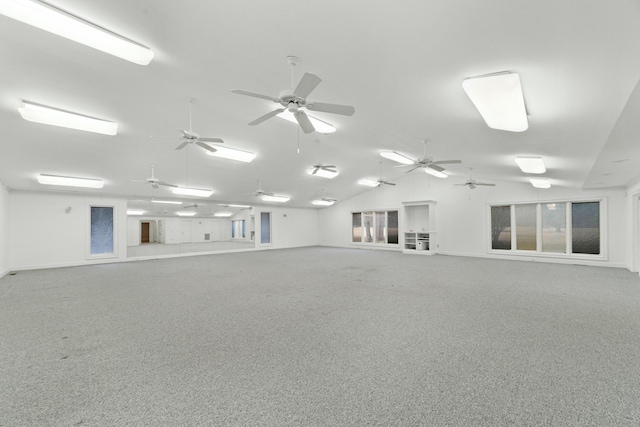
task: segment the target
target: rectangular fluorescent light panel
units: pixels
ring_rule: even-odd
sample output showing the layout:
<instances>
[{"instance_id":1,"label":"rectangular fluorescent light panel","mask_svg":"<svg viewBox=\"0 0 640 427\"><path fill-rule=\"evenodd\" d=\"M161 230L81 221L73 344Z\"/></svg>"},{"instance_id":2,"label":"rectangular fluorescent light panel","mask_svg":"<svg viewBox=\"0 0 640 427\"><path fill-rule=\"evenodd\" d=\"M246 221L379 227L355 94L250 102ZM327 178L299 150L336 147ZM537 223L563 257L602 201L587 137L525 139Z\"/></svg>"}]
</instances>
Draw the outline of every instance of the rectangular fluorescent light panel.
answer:
<instances>
[{"instance_id":1,"label":"rectangular fluorescent light panel","mask_svg":"<svg viewBox=\"0 0 640 427\"><path fill-rule=\"evenodd\" d=\"M365 178L358 180L358 184L371 187L376 187L379 185L378 181L370 179Z\"/></svg>"},{"instance_id":2,"label":"rectangular fluorescent light panel","mask_svg":"<svg viewBox=\"0 0 640 427\"><path fill-rule=\"evenodd\" d=\"M449 176L443 172L427 167L424 168L425 172L426 173L439 178L446 178Z\"/></svg>"},{"instance_id":3,"label":"rectangular fluorescent light panel","mask_svg":"<svg viewBox=\"0 0 640 427\"><path fill-rule=\"evenodd\" d=\"M330 206L334 204L336 202L328 200L316 199L318 200L313 200L312 203L313 205L322 206Z\"/></svg>"},{"instance_id":4,"label":"rectangular fluorescent light panel","mask_svg":"<svg viewBox=\"0 0 640 427\"><path fill-rule=\"evenodd\" d=\"M317 132L325 134L334 133L336 130L336 128L330 124L307 114L308 117L314 128ZM277 115L279 117L293 123L298 124L296 119L293 114L288 109Z\"/></svg>"},{"instance_id":5,"label":"rectangular fluorescent light panel","mask_svg":"<svg viewBox=\"0 0 640 427\"><path fill-rule=\"evenodd\" d=\"M316 173L314 175L313 173L314 167L313 167L306 172L310 175L331 179L332 179L339 175L339 172L336 171L334 172L322 169L318 169Z\"/></svg>"},{"instance_id":6,"label":"rectangular fluorescent light panel","mask_svg":"<svg viewBox=\"0 0 640 427\"><path fill-rule=\"evenodd\" d=\"M515 161L520 168L524 173L541 174L546 172L546 168L543 160L541 157L527 156L519 156L515 158Z\"/></svg>"},{"instance_id":7,"label":"rectangular fluorescent light panel","mask_svg":"<svg viewBox=\"0 0 640 427\"><path fill-rule=\"evenodd\" d=\"M196 212L190 211L179 211L175 213L179 216L189 217L197 215L196 214Z\"/></svg>"},{"instance_id":8,"label":"rectangular fluorescent light panel","mask_svg":"<svg viewBox=\"0 0 640 427\"><path fill-rule=\"evenodd\" d=\"M0 4L0 14L33 26L57 35L93 48L140 65L148 65L155 55L149 48L53 6L41 1L31 0L2 0Z\"/></svg>"},{"instance_id":9,"label":"rectangular fluorescent light panel","mask_svg":"<svg viewBox=\"0 0 640 427\"><path fill-rule=\"evenodd\" d=\"M207 150L206 153L211 156L216 157L239 161L248 163L252 161L256 158L256 154L249 152L227 147L225 147L218 145L213 146L217 151L213 152Z\"/></svg>"},{"instance_id":10,"label":"rectangular fluorescent light panel","mask_svg":"<svg viewBox=\"0 0 640 427\"><path fill-rule=\"evenodd\" d=\"M383 157L399 163L407 165L411 165L415 163L414 162L413 160L397 152L393 151L383 151L379 153Z\"/></svg>"},{"instance_id":11,"label":"rectangular fluorescent light panel","mask_svg":"<svg viewBox=\"0 0 640 427\"><path fill-rule=\"evenodd\" d=\"M127 211L127 215L135 216L139 216L143 215L144 211L142 210L132 209L128 209Z\"/></svg>"},{"instance_id":12,"label":"rectangular fluorescent light panel","mask_svg":"<svg viewBox=\"0 0 640 427\"><path fill-rule=\"evenodd\" d=\"M84 178L63 176L52 175L46 174L41 174L37 176L37 181L41 184L47 185L70 186L74 187L95 188L103 188L103 180L99 179Z\"/></svg>"},{"instance_id":13,"label":"rectangular fluorescent light panel","mask_svg":"<svg viewBox=\"0 0 640 427\"><path fill-rule=\"evenodd\" d=\"M530 178L530 181L532 185L536 188L546 189L551 187L550 181L548 179L542 178Z\"/></svg>"},{"instance_id":14,"label":"rectangular fluorescent light panel","mask_svg":"<svg viewBox=\"0 0 640 427\"><path fill-rule=\"evenodd\" d=\"M200 189L184 187L178 187L173 189L174 194L190 196L203 197L207 197L212 196L213 190L204 189Z\"/></svg>"},{"instance_id":15,"label":"rectangular fluorescent light panel","mask_svg":"<svg viewBox=\"0 0 640 427\"><path fill-rule=\"evenodd\" d=\"M276 195L264 195L261 197L263 201L270 202L279 202L281 203L286 202L290 200L290 196Z\"/></svg>"},{"instance_id":16,"label":"rectangular fluorescent light panel","mask_svg":"<svg viewBox=\"0 0 640 427\"><path fill-rule=\"evenodd\" d=\"M516 132L523 132L529 127L519 75L515 73L508 72L469 78L463 81L463 88L489 127L495 129Z\"/></svg>"},{"instance_id":17,"label":"rectangular fluorescent light panel","mask_svg":"<svg viewBox=\"0 0 640 427\"><path fill-rule=\"evenodd\" d=\"M230 212L218 212L213 215L216 217L231 217L233 214Z\"/></svg>"},{"instance_id":18,"label":"rectangular fluorescent light panel","mask_svg":"<svg viewBox=\"0 0 640 427\"><path fill-rule=\"evenodd\" d=\"M239 208L249 208L252 206L246 205L230 204L226 205L221 205L224 206Z\"/></svg>"},{"instance_id":19,"label":"rectangular fluorescent light panel","mask_svg":"<svg viewBox=\"0 0 640 427\"><path fill-rule=\"evenodd\" d=\"M25 101L23 101L22 106L18 108L21 115L25 120L39 123L85 131L108 135L117 135L118 124L116 123L94 118L49 107Z\"/></svg>"}]
</instances>

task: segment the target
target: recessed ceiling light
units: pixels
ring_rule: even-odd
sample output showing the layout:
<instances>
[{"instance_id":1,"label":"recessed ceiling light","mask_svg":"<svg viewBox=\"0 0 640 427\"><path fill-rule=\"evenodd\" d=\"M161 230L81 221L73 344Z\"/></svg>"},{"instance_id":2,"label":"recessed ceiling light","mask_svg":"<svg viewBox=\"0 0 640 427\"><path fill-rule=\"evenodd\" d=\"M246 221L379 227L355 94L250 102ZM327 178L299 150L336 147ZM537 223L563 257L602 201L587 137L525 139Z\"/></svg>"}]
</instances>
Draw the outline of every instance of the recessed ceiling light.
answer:
<instances>
[{"instance_id":1,"label":"recessed ceiling light","mask_svg":"<svg viewBox=\"0 0 640 427\"><path fill-rule=\"evenodd\" d=\"M317 200L313 200L312 203L313 205L322 206L330 206L334 204L336 202L331 200L315 199Z\"/></svg>"},{"instance_id":2,"label":"recessed ceiling light","mask_svg":"<svg viewBox=\"0 0 640 427\"><path fill-rule=\"evenodd\" d=\"M148 65L155 54L149 48L78 17L42 1L26 0L2 0L0 4L0 14L85 45L140 65Z\"/></svg>"},{"instance_id":3,"label":"recessed ceiling light","mask_svg":"<svg viewBox=\"0 0 640 427\"><path fill-rule=\"evenodd\" d=\"M28 121L68 128L109 135L116 135L118 127L117 123L107 121L87 116L37 104L26 101L22 101L22 105L17 108L23 118Z\"/></svg>"},{"instance_id":4,"label":"recessed ceiling light","mask_svg":"<svg viewBox=\"0 0 640 427\"><path fill-rule=\"evenodd\" d=\"M216 157L234 160L248 163L252 161L256 158L256 154L249 152L219 145L215 145L214 147L216 151L214 152L207 150L206 153L211 156Z\"/></svg>"},{"instance_id":5,"label":"recessed ceiling light","mask_svg":"<svg viewBox=\"0 0 640 427\"><path fill-rule=\"evenodd\" d=\"M213 215L216 217L231 217L233 214L230 212L218 212Z\"/></svg>"},{"instance_id":6,"label":"recessed ceiling light","mask_svg":"<svg viewBox=\"0 0 640 427\"><path fill-rule=\"evenodd\" d=\"M321 177L325 178L332 179L339 175L339 171L333 171L327 170L320 168L316 169L314 166L307 171L307 173L313 176ZM316 172L314 175L314 170L316 170Z\"/></svg>"},{"instance_id":7,"label":"recessed ceiling light","mask_svg":"<svg viewBox=\"0 0 640 427\"><path fill-rule=\"evenodd\" d=\"M369 179L367 178L363 178L358 181L358 184L371 187L377 187L379 184L380 183L376 180Z\"/></svg>"},{"instance_id":8,"label":"recessed ceiling light","mask_svg":"<svg viewBox=\"0 0 640 427\"><path fill-rule=\"evenodd\" d=\"M330 124L307 114L307 115L313 126L316 132L325 134L334 133L336 130L336 128ZM285 109L286 110L276 115L281 118L296 124L298 123L293 114L289 110Z\"/></svg>"},{"instance_id":9,"label":"recessed ceiling light","mask_svg":"<svg viewBox=\"0 0 640 427\"><path fill-rule=\"evenodd\" d=\"M144 214L144 210L132 209L128 209L127 211L127 215L136 216L140 216Z\"/></svg>"},{"instance_id":10,"label":"recessed ceiling light","mask_svg":"<svg viewBox=\"0 0 640 427\"><path fill-rule=\"evenodd\" d=\"M529 127L519 75L511 72L505 72L469 78L463 81L463 88L489 127L494 129L518 132L524 131Z\"/></svg>"},{"instance_id":11,"label":"recessed ceiling light","mask_svg":"<svg viewBox=\"0 0 640 427\"><path fill-rule=\"evenodd\" d=\"M546 172L546 168L543 160L541 157L531 156L519 156L515 158L515 161L522 171L526 173L541 174Z\"/></svg>"},{"instance_id":12,"label":"recessed ceiling light","mask_svg":"<svg viewBox=\"0 0 640 427\"><path fill-rule=\"evenodd\" d=\"M192 211L179 211L175 213L179 216L183 216L186 217L195 216L196 214L196 212Z\"/></svg>"},{"instance_id":13,"label":"recessed ceiling light","mask_svg":"<svg viewBox=\"0 0 640 427\"><path fill-rule=\"evenodd\" d=\"M191 196L202 197L207 197L212 196L213 190L206 189L202 189L183 187L178 187L173 189L173 193L175 194Z\"/></svg>"},{"instance_id":14,"label":"recessed ceiling light","mask_svg":"<svg viewBox=\"0 0 640 427\"><path fill-rule=\"evenodd\" d=\"M184 203L180 201L166 200L162 200L152 199L151 201L152 203L165 204L173 204L180 205Z\"/></svg>"},{"instance_id":15,"label":"recessed ceiling light","mask_svg":"<svg viewBox=\"0 0 640 427\"><path fill-rule=\"evenodd\" d=\"M281 203L286 202L290 200L290 196L278 195L262 195L261 199L264 201L271 202L277 202Z\"/></svg>"},{"instance_id":16,"label":"recessed ceiling light","mask_svg":"<svg viewBox=\"0 0 640 427\"><path fill-rule=\"evenodd\" d=\"M383 151L379 153L383 157L406 165L410 165L414 164L414 160L407 157L397 152L393 151Z\"/></svg>"},{"instance_id":17,"label":"recessed ceiling light","mask_svg":"<svg viewBox=\"0 0 640 427\"><path fill-rule=\"evenodd\" d=\"M449 176L443 172L439 171L436 170L429 167L424 167L425 173L426 173L439 178L446 178Z\"/></svg>"},{"instance_id":18,"label":"recessed ceiling light","mask_svg":"<svg viewBox=\"0 0 640 427\"><path fill-rule=\"evenodd\" d=\"M548 179L542 178L530 178L530 181L532 185L536 188L546 189L551 187L550 181Z\"/></svg>"},{"instance_id":19,"label":"recessed ceiling light","mask_svg":"<svg viewBox=\"0 0 640 427\"><path fill-rule=\"evenodd\" d=\"M41 174L37 176L37 181L41 184L49 185L68 186L76 187L93 188L103 188L103 180L99 179L85 178L75 177L61 176L45 174Z\"/></svg>"}]
</instances>

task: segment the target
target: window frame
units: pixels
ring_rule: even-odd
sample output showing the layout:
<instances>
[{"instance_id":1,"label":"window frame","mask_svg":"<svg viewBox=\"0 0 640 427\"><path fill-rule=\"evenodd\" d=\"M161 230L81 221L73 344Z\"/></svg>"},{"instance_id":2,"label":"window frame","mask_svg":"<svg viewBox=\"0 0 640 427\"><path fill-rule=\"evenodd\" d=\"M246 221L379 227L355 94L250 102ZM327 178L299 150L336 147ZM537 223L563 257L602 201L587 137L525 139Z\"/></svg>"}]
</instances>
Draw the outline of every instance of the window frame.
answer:
<instances>
[{"instance_id":1,"label":"window frame","mask_svg":"<svg viewBox=\"0 0 640 427\"><path fill-rule=\"evenodd\" d=\"M487 230L485 234L487 238L486 250L488 254L496 255L541 258L547 258L581 260L593 260L604 261L608 260L608 241L607 218L608 206L606 197L597 197L599 198L563 199L534 201L502 202L488 203L486 209L487 220L486 224ZM599 203L599 224L600 254L592 254L572 253L572 239L573 234L572 213L572 203ZM565 252L542 252L542 205L553 204L565 204ZM515 205L536 205L536 250L517 250L517 227L515 215ZM510 206L511 220L511 249L493 249L491 231L492 223L491 210L492 206Z\"/></svg>"},{"instance_id":2,"label":"window frame","mask_svg":"<svg viewBox=\"0 0 640 427\"><path fill-rule=\"evenodd\" d=\"M400 249L400 210L398 209L362 209L364 210L351 211L349 218L349 240L351 246L376 247L394 249ZM398 242L394 243L389 243L389 212L395 212L398 219ZM365 231L365 223L364 219L366 213L370 213L373 215L372 222L372 232L373 242L368 242L364 241ZM353 217L358 214L360 215L360 220L361 240L358 242L353 240L354 235L353 230L354 230ZM377 230L380 213L384 213L384 226L382 232L384 236L384 242L376 242L376 230Z\"/></svg>"}]
</instances>

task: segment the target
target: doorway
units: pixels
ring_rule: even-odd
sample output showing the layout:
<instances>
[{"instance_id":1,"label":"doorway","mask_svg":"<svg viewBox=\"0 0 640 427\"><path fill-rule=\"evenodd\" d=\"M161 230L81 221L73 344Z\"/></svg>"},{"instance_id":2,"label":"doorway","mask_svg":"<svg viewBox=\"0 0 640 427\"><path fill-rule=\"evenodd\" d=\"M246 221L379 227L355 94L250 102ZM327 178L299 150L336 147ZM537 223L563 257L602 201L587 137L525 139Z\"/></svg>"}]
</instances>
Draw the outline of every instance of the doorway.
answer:
<instances>
[{"instance_id":1,"label":"doorway","mask_svg":"<svg viewBox=\"0 0 640 427\"><path fill-rule=\"evenodd\" d=\"M141 234L140 239L141 243L149 243L150 241L150 223L148 222L143 221L142 223L141 221Z\"/></svg>"}]
</instances>

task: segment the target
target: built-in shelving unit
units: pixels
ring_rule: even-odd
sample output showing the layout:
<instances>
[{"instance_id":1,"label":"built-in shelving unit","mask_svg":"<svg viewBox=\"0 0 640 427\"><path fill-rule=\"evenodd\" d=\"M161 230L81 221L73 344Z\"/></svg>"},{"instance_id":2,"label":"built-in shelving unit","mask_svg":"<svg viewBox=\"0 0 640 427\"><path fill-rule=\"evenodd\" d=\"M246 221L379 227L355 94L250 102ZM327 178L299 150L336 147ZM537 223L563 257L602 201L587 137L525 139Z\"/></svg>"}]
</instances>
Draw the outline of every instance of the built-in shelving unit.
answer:
<instances>
[{"instance_id":1,"label":"built-in shelving unit","mask_svg":"<svg viewBox=\"0 0 640 427\"><path fill-rule=\"evenodd\" d=\"M403 202L403 253L427 255L431 255L437 252L435 217L436 201L412 201L408 202Z\"/></svg>"}]
</instances>

